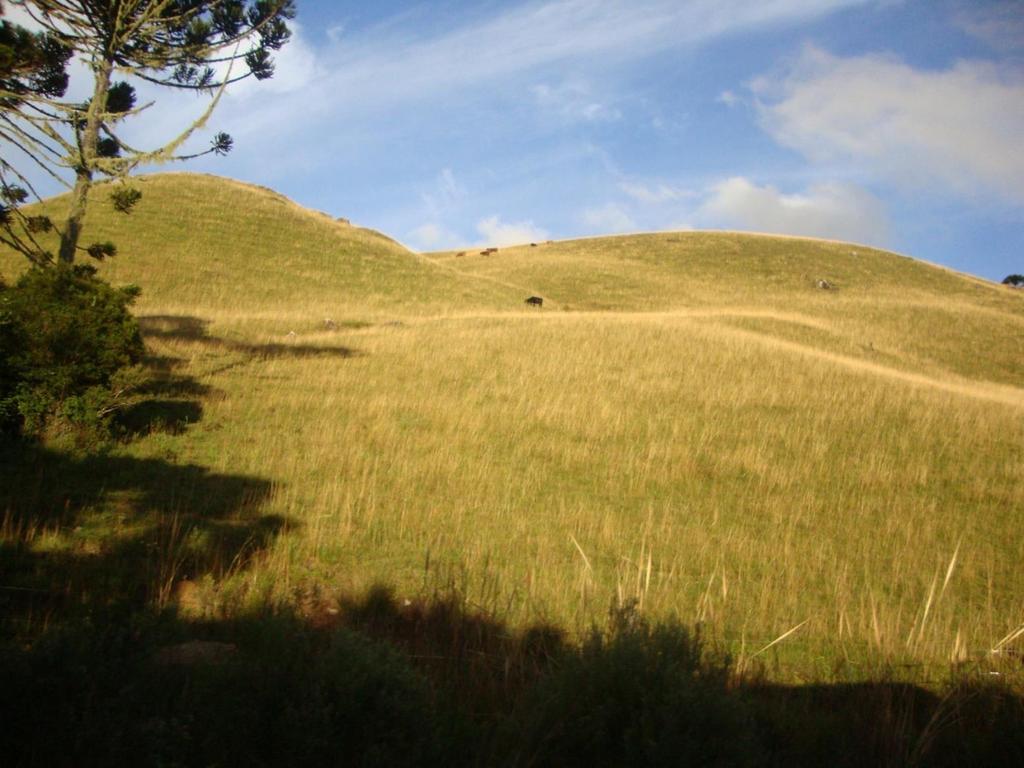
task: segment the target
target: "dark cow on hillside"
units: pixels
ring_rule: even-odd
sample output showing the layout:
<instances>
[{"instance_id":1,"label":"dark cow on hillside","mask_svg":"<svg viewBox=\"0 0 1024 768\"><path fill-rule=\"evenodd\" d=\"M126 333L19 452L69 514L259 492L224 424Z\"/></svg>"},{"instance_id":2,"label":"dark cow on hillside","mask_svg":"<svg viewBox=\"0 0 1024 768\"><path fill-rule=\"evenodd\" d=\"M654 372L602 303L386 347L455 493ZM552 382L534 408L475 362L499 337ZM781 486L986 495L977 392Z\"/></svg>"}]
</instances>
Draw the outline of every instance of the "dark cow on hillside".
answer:
<instances>
[{"instance_id":1,"label":"dark cow on hillside","mask_svg":"<svg viewBox=\"0 0 1024 768\"><path fill-rule=\"evenodd\" d=\"M536 296L531 296L525 300L525 304L533 306L538 307L543 307L543 298Z\"/></svg>"}]
</instances>

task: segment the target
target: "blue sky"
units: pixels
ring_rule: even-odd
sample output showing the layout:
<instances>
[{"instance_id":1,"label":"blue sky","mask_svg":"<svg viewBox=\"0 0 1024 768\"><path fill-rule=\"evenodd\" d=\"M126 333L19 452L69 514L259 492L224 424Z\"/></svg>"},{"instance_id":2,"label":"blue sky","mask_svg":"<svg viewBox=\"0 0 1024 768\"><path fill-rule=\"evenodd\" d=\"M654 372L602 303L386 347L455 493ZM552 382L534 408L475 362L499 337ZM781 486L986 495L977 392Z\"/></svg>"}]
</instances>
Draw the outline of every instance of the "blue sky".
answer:
<instances>
[{"instance_id":1,"label":"blue sky","mask_svg":"<svg viewBox=\"0 0 1024 768\"><path fill-rule=\"evenodd\" d=\"M442 2L299 0L294 40L281 54L273 81L243 84L227 94L209 126L235 137L232 155L188 163L183 169L212 172L272 187L305 205L385 232L422 250L634 231L717 228L822 236L879 245L994 280L1024 269L1024 0L554 0ZM203 105L192 96L154 93L158 104L131 129L134 141L159 141Z\"/></svg>"}]
</instances>

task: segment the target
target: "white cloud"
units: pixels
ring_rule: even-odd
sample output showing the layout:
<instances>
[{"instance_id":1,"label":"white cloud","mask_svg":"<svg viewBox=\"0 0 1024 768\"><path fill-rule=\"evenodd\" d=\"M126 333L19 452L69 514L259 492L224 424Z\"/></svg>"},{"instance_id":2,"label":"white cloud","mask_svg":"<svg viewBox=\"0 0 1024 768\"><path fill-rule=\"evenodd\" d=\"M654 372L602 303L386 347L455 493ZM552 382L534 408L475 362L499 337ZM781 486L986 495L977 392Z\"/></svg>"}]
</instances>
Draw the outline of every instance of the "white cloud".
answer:
<instances>
[{"instance_id":1,"label":"white cloud","mask_svg":"<svg viewBox=\"0 0 1024 768\"><path fill-rule=\"evenodd\" d=\"M636 222L624 207L615 203L609 203L603 206L584 210L580 216L581 223L589 230L598 234L612 234L636 231L637 227Z\"/></svg>"},{"instance_id":2,"label":"white cloud","mask_svg":"<svg viewBox=\"0 0 1024 768\"><path fill-rule=\"evenodd\" d=\"M663 183L657 183L649 185L638 182L622 182L619 187L631 198L639 203L653 205L668 203L694 198L696 193L684 187Z\"/></svg>"},{"instance_id":3,"label":"white cloud","mask_svg":"<svg viewBox=\"0 0 1024 768\"><path fill-rule=\"evenodd\" d=\"M483 239L480 244L499 247L523 244L547 240L549 236L547 231L538 227L531 221L508 223L502 221L499 216L491 216L478 221L476 228Z\"/></svg>"},{"instance_id":4,"label":"white cloud","mask_svg":"<svg viewBox=\"0 0 1024 768\"><path fill-rule=\"evenodd\" d=\"M1024 127L1024 72L1004 69L987 62L963 61L944 71L919 71L890 56L837 57L809 47L790 69L782 74L758 78L751 87L759 99L762 124L777 141L797 150L815 162L849 162L897 183L921 186L941 184L954 191L970 195L984 189L1024 205L1024 151L1020 151Z\"/></svg>"},{"instance_id":5,"label":"white cloud","mask_svg":"<svg viewBox=\"0 0 1024 768\"><path fill-rule=\"evenodd\" d=\"M734 177L712 186L707 198L697 211L697 220L703 226L716 226L763 232L819 237L883 245L886 241L888 227L883 205L867 191L853 185L834 183L815 185L801 193L785 194L771 186L759 186L744 177Z\"/></svg>"},{"instance_id":6,"label":"white cloud","mask_svg":"<svg viewBox=\"0 0 1024 768\"><path fill-rule=\"evenodd\" d=\"M834 182L815 184L805 189L781 191L774 186L756 183L747 178L738 176L707 183L696 189L669 181L631 180L618 185L626 198L584 211L578 220L592 232L605 234L639 230L679 230L697 228L721 228L846 240L883 245L887 243L888 227L886 212L881 202L865 189L851 184Z\"/></svg>"}]
</instances>

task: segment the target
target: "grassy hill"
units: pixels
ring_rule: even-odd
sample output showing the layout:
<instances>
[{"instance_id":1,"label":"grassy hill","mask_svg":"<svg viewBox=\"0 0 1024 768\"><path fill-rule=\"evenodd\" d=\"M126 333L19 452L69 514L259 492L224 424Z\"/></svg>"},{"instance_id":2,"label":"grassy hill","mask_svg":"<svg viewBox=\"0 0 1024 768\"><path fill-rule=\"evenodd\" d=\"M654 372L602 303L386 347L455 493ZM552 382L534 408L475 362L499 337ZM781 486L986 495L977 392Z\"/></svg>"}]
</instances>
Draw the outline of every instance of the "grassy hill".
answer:
<instances>
[{"instance_id":1,"label":"grassy hill","mask_svg":"<svg viewBox=\"0 0 1024 768\"><path fill-rule=\"evenodd\" d=\"M118 214L109 200L110 185L98 185L92 192L82 242L114 241L120 254L101 265L102 276L115 283L136 283L144 288L142 306L205 308L221 312L242 309L244 314L311 318L387 312L399 307L414 313L433 312L452 305L491 306L506 290L497 289L483 281L462 279L416 255L386 236L301 207L274 191L213 176L178 173L138 177L130 183L144 194L131 215ZM67 200L62 196L45 203L42 208L60 222ZM10 275L23 267L18 259L6 253L0 260L0 272Z\"/></svg>"},{"instance_id":2,"label":"grassy hill","mask_svg":"<svg viewBox=\"0 0 1024 768\"><path fill-rule=\"evenodd\" d=\"M151 545L147 566L122 578L148 601L198 616L232 615L266 598L316 609L339 596L386 584L403 598L454 586L467 602L521 624L542 619L579 631L617 605L702 624L713 642L782 679L859 679L885 667L927 677L927 669L979 658L1017 630L1024 615L1024 541L1019 533L1024 487L1024 294L891 253L843 243L727 233L678 233L591 239L501 249L494 255L414 254L387 238L300 208L275 193L212 177L177 174L141 178L142 202L129 218L118 218L97 189L84 239L112 239L122 252L101 270L109 279L143 286L138 311L163 385L137 413L154 415L108 457L115 479L97 485L95 469L55 460L0 505L73 510L73 525L5 528L7 539L41 554L41 565L17 576L25 590L91 575L45 568L49 552L86 559ZM11 275L20 263L10 255L0 258L0 272ZM545 297L542 310L522 304L532 293Z\"/></svg>"},{"instance_id":3,"label":"grassy hill","mask_svg":"<svg viewBox=\"0 0 1024 768\"><path fill-rule=\"evenodd\" d=\"M1020 293L903 256L861 246L810 239L713 232L683 232L575 240L504 249L488 257L472 249L459 258L454 251L436 255L439 263L455 266L466 273L514 283L536 291L558 309L581 311L681 312L709 318L794 341L806 341L816 348L840 351L906 368L941 370L1021 385L1024 338ZM817 289L818 280L826 280L835 290Z\"/></svg>"}]
</instances>

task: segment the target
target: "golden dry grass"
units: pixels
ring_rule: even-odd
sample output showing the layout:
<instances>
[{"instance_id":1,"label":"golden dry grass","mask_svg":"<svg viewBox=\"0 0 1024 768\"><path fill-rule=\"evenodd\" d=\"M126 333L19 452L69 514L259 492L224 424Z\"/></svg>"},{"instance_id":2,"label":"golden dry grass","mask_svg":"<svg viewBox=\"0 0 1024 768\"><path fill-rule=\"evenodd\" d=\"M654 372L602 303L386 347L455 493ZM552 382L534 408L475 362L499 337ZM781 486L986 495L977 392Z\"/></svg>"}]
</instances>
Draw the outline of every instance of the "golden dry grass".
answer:
<instances>
[{"instance_id":1,"label":"golden dry grass","mask_svg":"<svg viewBox=\"0 0 1024 768\"><path fill-rule=\"evenodd\" d=\"M294 521L257 561L207 580L194 610L231 613L252 598L290 600L313 591L330 595L385 582L407 597L454 581L469 601L521 622L544 618L577 630L632 599L652 618L671 614L704 626L708 636L745 660L766 663L783 679L856 679L897 663L923 677L953 661L981 657L1024 623L1024 536L1024 295L891 254L843 244L726 234L688 233L559 243L499 251L498 256L417 256L373 233L344 228L265 193L205 178L174 176L143 181L146 196L185 199L198 220L173 237L156 212L135 214L115 230L110 217L90 217L92 233L109 232L125 251L105 273L113 280L141 283L151 351L209 388L201 419L178 436L156 432L117 451L268 480L276 489L262 511ZM173 332L184 315L206 321L208 336ZM544 310L527 310L521 300L534 292L546 297ZM252 353L266 343L285 347L279 355ZM818 277L835 281L836 292L815 289ZM288 354L289 348L328 350L323 355Z\"/></svg>"}]
</instances>

